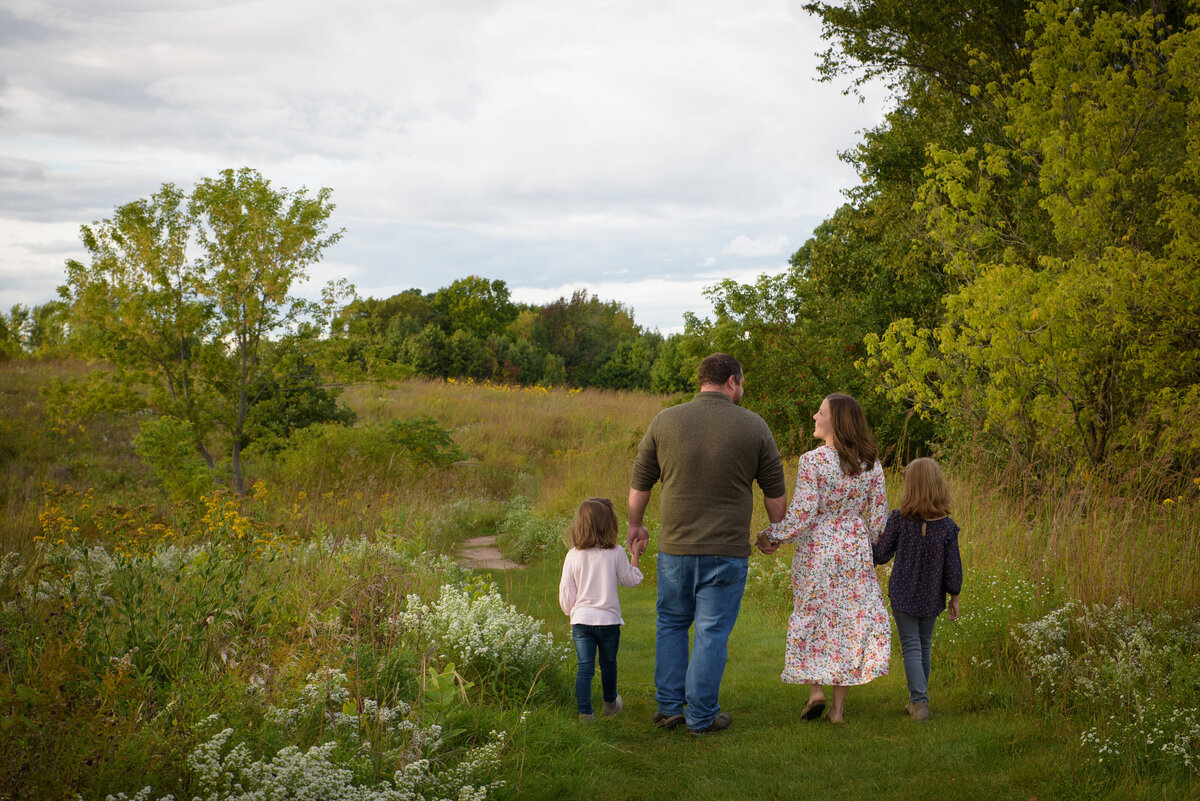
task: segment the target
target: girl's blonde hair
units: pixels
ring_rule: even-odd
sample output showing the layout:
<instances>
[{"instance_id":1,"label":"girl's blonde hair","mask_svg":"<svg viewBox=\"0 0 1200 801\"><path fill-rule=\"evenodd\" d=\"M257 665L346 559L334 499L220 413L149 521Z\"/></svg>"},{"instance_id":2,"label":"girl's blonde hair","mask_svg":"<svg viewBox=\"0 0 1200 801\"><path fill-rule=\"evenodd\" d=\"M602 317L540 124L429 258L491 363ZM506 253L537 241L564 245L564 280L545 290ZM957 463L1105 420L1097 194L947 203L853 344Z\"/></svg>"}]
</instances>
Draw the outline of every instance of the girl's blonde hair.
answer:
<instances>
[{"instance_id":1,"label":"girl's blonde hair","mask_svg":"<svg viewBox=\"0 0 1200 801\"><path fill-rule=\"evenodd\" d=\"M951 500L947 482L937 462L932 459L923 457L912 460L905 469L904 484L900 508L901 515L912 520L929 520L946 516L950 510Z\"/></svg>"},{"instance_id":2,"label":"girl's blonde hair","mask_svg":"<svg viewBox=\"0 0 1200 801\"><path fill-rule=\"evenodd\" d=\"M618 522L612 502L609 498L589 498L581 504L568 530L568 534L571 544L578 550L594 548L610 549L616 547L618 539Z\"/></svg>"}]
</instances>

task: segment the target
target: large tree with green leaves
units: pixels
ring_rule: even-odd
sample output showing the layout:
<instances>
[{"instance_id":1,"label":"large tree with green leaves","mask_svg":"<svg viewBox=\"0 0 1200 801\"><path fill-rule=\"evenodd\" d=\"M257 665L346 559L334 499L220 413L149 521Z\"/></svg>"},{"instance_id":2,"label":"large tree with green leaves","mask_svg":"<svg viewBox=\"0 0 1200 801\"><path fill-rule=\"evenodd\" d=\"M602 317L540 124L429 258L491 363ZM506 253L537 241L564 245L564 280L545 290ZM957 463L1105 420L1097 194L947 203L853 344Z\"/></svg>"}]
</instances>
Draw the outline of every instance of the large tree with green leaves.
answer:
<instances>
[{"instance_id":1,"label":"large tree with green leaves","mask_svg":"<svg viewBox=\"0 0 1200 801\"><path fill-rule=\"evenodd\" d=\"M562 359L568 382L575 386L590 386L598 369L608 360L622 342L636 340L642 333L634 321L632 313L618 301L605 301L583 290L577 290L568 298L563 297L542 307L532 331L534 343L545 351Z\"/></svg>"},{"instance_id":2,"label":"large tree with green leaves","mask_svg":"<svg viewBox=\"0 0 1200 801\"><path fill-rule=\"evenodd\" d=\"M319 334L319 323L327 316L320 306L290 294L327 247L340 239L341 231L328 231L331 191L324 188L311 197L306 190L275 189L258 171L246 168L201 181L189 197L169 183L149 198L118 206L112 218L82 228L83 243L91 257L90 264L70 260L61 296L71 306L75 340L88 352L113 364L118 382L148 387L157 409L191 423L197 449L212 467L211 436L218 433L229 456L233 487L240 493L243 488L242 452L249 440L252 409L266 397L276 399L289 383L288 367L306 363L294 355ZM298 378L312 386L308 372Z\"/></svg>"},{"instance_id":3,"label":"large tree with green leaves","mask_svg":"<svg viewBox=\"0 0 1200 801\"><path fill-rule=\"evenodd\" d=\"M941 247L952 285L944 300L944 320L931 326L903 318L870 342L873 365L884 372L893 396L950 421L960 433L983 431L1026 471L1065 466L1091 472L1123 459L1132 466L1148 459L1187 471L1200 460L1200 265L1200 222L1196 200L1200 186L1200 36L1197 18L1080 9L1066 2L1043 2L1029 12L1030 67L972 91L1003 115L1002 137L972 147L932 147L917 205L931 239Z\"/></svg>"}]
</instances>

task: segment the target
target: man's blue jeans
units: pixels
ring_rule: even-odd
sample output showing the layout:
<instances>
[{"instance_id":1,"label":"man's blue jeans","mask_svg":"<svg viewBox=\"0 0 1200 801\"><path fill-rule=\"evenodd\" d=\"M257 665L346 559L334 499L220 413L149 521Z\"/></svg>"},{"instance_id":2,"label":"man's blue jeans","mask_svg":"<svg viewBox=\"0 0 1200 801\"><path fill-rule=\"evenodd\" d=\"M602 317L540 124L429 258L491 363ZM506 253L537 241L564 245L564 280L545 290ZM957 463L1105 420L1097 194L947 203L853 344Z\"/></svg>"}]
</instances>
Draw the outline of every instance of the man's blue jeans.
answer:
<instances>
[{"instance_id":1,"label":"man's blue jeans","mask_svg":"<svg viewBox=\"0 0 1200 801\"><path fill-rule=\"evenodd\" d=\"M722 556L679 556L659 552L657 562L658 581L655 680L658 711L666 716L684 714L689 729L699 730L708 726L720 711L718 696L727 657L727 641L738 615L747 577L748 559ZM689 660L689 629L695 624L694 642Z\"/></svg>"},{"instance_id":2,"label":"man's blue jeans","mask_svg":"<svg viewBox=\"0 0 1200 801\"><path fill-rule=\"evenodd\" d=\"M917 617L909 615L892 607L902 649L902 655L911 703L928 702L927 691L931 665L931 649L932 637L937 617Z\"/></svg>"},{"instance_id":3,"label":"man's blue jeans","mask_svg":"<svg viewBox=\"0 0 1200 801\"><path fill-rule=\"evenodd\" d=\"M580 714L593 714L591 685L596 671L598 651L603 701L611 703L617 697L617 656L620 638L620 624L600 625L572 624L572 635L578 662L576 685L577 708Z\"/></svg>"}]
</instances>

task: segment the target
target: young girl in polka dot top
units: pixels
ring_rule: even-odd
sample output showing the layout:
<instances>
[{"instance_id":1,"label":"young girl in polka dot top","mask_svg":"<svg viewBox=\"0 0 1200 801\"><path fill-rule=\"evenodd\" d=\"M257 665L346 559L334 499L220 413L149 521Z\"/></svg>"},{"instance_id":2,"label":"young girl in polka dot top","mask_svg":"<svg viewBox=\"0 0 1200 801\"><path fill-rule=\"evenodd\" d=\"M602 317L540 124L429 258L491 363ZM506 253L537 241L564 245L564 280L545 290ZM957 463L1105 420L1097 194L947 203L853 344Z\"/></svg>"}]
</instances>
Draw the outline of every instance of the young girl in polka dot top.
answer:
<instances>
[{"instance_id":1,"label":"young girl in polka dot top","mask_svg":"<svg viewBox=\"0 0 1200 801\"><path fill-rule=\"evenodd\" d=\"M939 613L947 609L950 621L958 619L962 572L958 541L959 526L947 515L951 506L948 485L937 463L933 459L917 458L906 467L900 508L892 512L882 535L872 549L875 564L884 564L896 557L889 581L888 593L901 644L909 695L906 710L915 721L924 722L929 718L928 684L933 630Z\"/></svg>"}]
</instances>

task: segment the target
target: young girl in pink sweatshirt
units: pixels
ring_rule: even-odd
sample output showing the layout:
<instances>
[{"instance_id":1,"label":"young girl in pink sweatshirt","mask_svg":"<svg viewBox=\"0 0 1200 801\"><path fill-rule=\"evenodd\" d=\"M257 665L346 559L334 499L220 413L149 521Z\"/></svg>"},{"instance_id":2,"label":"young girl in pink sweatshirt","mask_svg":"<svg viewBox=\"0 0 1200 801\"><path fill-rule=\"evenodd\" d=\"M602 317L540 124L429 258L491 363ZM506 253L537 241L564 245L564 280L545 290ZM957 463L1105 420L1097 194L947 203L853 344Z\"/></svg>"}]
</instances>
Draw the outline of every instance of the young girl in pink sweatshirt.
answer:
<instances>
[{"instance_id":1,"label":"young girl in pink sweatshirt","mask_svg":"<svg viewBox=\"0 0 1200 801\"><path fill-rule=\"evenodd\" d=\"M640 543L634 547L632 565L623 548L618 546L618 523L611 499L590 497L581 504L568 532L573 546L566 555L559 587L560 607L571 619L572 635L578 659L576 690L578 712L581 721L595 720L591 696L598 651L603 699L602 715L615 715L622 709L622 701L617 692L617 658L622 620L617 591L618 585L632 587L644 580L637 562L646 545Z\"/></svg>"}]
</instances>

